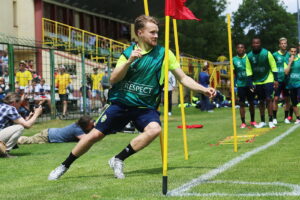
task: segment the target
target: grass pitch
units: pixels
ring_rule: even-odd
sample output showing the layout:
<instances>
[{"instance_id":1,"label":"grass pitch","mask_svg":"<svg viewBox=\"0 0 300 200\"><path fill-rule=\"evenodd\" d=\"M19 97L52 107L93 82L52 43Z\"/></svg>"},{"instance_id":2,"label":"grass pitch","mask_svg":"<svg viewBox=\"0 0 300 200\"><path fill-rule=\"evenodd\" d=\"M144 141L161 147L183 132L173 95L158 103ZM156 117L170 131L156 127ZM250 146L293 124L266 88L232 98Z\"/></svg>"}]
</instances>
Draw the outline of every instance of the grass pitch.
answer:
<instances>
[{"instance_id":1,"label":"grass pitch","mask_svg":"<svg viewBox=\"0 0 300 200\"><path fill-rule=\"evenodd\" d=\"M7 200L52 200L115 199L126 199L130 200L137 199L223 199L227 200L238 199L300 199L300 196L291 196L285 195L277 197L272 195L260 197L231 196L237 194L258 193L277 193L290 192L291 188L272 184L268 185L262 185L253 183L269 183L278 182L288 184L300 184L299 137L300 127L293 132L275 145L254 155L215 177L209 182L195 186L189 192L197 194L210 193L226 193L230 196L221 196L209 195L205 197L194 196L170 197L163 196L161 192L162 172L161 156L159 139L155 140L150 146L126 160L124 170L126 178L122 180L115 179L112 172L107 163L109 159L125 147L136 134L127 134L121 133L108 136L101 142L94 145L89 152L77 160L71 167L68 172L57 181L47 181L48 174L64 160L76 143L23 145L11 153L19 157L8 159L0 159L0 199ZM197 177L206 173L241 155L267 143L294 125L284 125L282 118L283 111L279 109L278 116L279 126L271 130L266 129L266 133L259 136L249 143L241 142L237 153L233 153L233 144L214 145L232 135L232 120L230 108L221 108L212 113L202 112L194 108L186 108L187 124L204 124L204 129L187 129L189 156L189 160L184 161L182 131L176 127L181 124L181 119L179 109L175 108L173 114L169 119L169 155L168 186L169 190L175 189ZM25 131L23 135L32 135L45 128L62 127L74 121L64 121L54 120L37 124L32 128ZM238 135L251 134L251 129L238 129ZM245 118L249 120L249 112ZM256 109L257 121L259 115ZM237 124L241 122L238 117Z\"/></svg>"}]
</instances>

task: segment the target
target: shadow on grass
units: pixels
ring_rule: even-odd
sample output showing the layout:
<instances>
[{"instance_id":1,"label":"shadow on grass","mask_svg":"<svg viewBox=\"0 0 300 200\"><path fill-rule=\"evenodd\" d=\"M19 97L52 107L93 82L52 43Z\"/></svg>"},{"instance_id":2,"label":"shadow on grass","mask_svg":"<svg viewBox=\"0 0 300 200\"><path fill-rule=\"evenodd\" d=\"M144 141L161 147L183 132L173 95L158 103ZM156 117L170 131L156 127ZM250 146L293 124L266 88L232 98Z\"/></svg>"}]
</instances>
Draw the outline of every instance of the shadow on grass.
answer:
<instances>
[{"instance_id":1,"label":"shadow on grass","mask_svg":"<svg viewBox=\"0 0 300 200\"><path fill-rule=\"evenodd\" d=\"M142 169L130 171L125 170L124 174L126 175L130 175L130 177L139 176L142 174L153 174L158 175L162 173L162 168L152 168L148 169ZM114 178L113 171L110 171L112 172L108 174L106 173L100 174L102 173L92 173L89 175L81 176L77 176L67 177L64 179L68 180L86 178L94 178L109 177ZM209 167L194 167L187 166L183 167L170 167L169 166L168 171L179 169L206 169Z\"/></svg>"},{"instance_id":2,"label":"shadow on grass","mask_svg":"<svg viewBox=\"0 0 300 200\"><path fill-rule=\"evenodd\" d=\"M124 173L127 174L158 174L162 173L162 168L153 168L149 169L142 169L126 172ZM179 167L168 167L168 171L180 169L207 169L207 167L196 167L186 166L183 166Z\"/></svg>"}]
</instances>

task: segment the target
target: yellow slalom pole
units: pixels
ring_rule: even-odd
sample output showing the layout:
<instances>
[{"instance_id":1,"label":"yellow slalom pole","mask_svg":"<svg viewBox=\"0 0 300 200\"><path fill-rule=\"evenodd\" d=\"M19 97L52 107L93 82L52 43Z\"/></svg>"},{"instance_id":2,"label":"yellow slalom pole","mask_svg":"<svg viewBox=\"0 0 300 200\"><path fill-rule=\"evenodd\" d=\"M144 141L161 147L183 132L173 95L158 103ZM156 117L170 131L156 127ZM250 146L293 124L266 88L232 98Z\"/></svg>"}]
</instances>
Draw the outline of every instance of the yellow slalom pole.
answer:
<instances>
[{"instance_id":1,"label":"yellow slalom pole","mask_svg":"<svg viewBox=\"0 0 300 200\"><path fill-rule=\"evenodd\" d=\"M166 15L165 21L166 19L165 30L165 46L164 73L165 78L164 81L164 121L163 140L163 181L162 190L164 195L167 194L167 184L168 156L168 81L169 61L169 35L170 17Z\"/></svg>"},{"instance_id":2,"label":"yellow slalom pole","mask_svg":"<svg viewBox=\"0 0 300 200\"><path fill-rule=\"evenodd\" d=\"M183 136L184 150L184 159L187 160L188 160L188 146L187 142L186 127L186 122L184 106L183 92L183 88L182 84L179 84L179 92L180 98L181 112L182 126L183 124L182 132ZM178 37L177 27L177 23L176 19L172 19L173 23L174 37L175 41L176 57L177 61L180 62L179 48Z\"/></svg>"},{"instance_id":3,"label":"yellow slalom pole","mask_svg":"<svg viewBox=\"0 0 300 200\"><path fill-rule=\"evenodd\" d=\"M149 0L144 0L144 7L145 15L148 16L149 16L148 1ZM160 134L160 141L161 149L162 163L163 161L163 150L164 152L163 143L163 136L161 132Z\"/></svg>"},{"instance_id":4,"label":"yellow slalom pole","mask_svg":"<svg viewBox=\"0 0 300 200\"><path fill-rule=\"evenodd\" d=\"M237 138L236 123L236 119L235 102L234 85L233 65L232 58L232 44L231 33L231 29L230 14L227 14L227 18L228 36L228 40L230 63L230 73L231 91L232 109L233 126L234 142L234 152L237 152Z\"/></svg>"},{"instance_id":5,"label":"yellow slalom pole","mask_svg":"<svg viewBox=\"0 0 300 200\"><path fill-rule=\"evenodd\" d=\"M145 15L148 16L149 16L148 2L148 0L144 0L144 5Z\"/></svg>"}]
</instances>

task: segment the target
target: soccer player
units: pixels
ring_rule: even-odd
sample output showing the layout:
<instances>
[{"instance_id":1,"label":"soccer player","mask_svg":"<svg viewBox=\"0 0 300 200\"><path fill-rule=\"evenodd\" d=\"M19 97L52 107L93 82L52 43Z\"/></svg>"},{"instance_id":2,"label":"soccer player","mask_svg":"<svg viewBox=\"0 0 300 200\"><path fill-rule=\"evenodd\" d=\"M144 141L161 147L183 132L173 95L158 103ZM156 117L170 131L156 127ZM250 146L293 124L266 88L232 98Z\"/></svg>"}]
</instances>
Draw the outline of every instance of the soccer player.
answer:
<instances>
[{"instance_id":1,"label":"soccer player","mask_svg":"<svg viewBox=\"0 0 300 200\"><path fill-rule=\"evenodd\" d=\"M279 98L282 92L285 102L285 109L284 107L285 113L285 117L284 122L288 124L290 123L288 117L290 105L289 91L286 88L285 76L284 67L287 63L289 59L290 55L288 51L287 50L287 39L283 37L279 39L279 50L273 53L277 66L278 76L278 80L279 84L277 89L275 89L273 105L273 122L276 126L277 122L277 116L278 104Z\"/></svg>"},{"instance_id":2,"label":"soccer player","mask_svg":"<svg viewBox=\"0 0 300 200\"><path fill-rule=\"evenodd\" d=\"M132 121L136 127L141 133L130 142L121 152L110 159L109 164L114 172L114 176L119 179L125 178L123 171L123 163L125 159L149 145L161 132L161 124L157 108L159 105L161 90L164 79L164 59L165 49L157 44L158 38L158 22L154 17L142 15L135 20L135 33L138 38L138 43L132 45L125 50L119 59L110 79L112 86L109 92L109 99L110 105L105 107L104 111L100 116L96 122L95 128L90 131L86 136L81 139L64 162L49 174L48 180L56 180L66 172L74 161L85 153L97 142L103 139L107 135L122 130L125 125ZM214 88L206 88L200 85L182 71L173 53L169 50L169 69L182 84L192 90L203 93L210 97L216 96Z\"/></svg>"},{"instance_id":3,"label":"soccer player","mask_svg":"<svg viewBox=\"0 0 300 200\"><path fill-rule=\"evenodd\" d=\"M296 116L296 119L295 124L299 124L300 122L300 118L298 109L297 105L300 101L300 58L296 55L297 53L297 49L296 47L292 47L291 46L290 51L291 56L290 56L288 65L285 68L285 72L287 76L287 88L290 89L290 92L293 110Z\"/></svg>"},{"instance_id":4,"label":"soccer player","mask_svg":"<svg viewBox=\"0 0 300 200\"><path fill-rule=\"evenodd\" d=\"M266 49L261 47L261 40L256 37L252 39L252 51L248 52L248 57L251 65L253 74L252 79L253 77L253 82L256 88L255 91L257 94L259 101L259 106L261 121L258 125L254 126L257 128L261 128L266 126L265 119L265 108L267 107L268 112L269 116L269 127L274 129L275 125L273 123L273 110L272 97L274 90L274 88L278 88L277 68L275 60L272 54Z\"/></svg>"},{"instance_id":5,"label":"soccer player","mask_svg":"<svg viewBox=\"0 0 300 200\"><path fill-rule=\"evenodd\" d=\"M249 80L252 75L252 71L249 60L245 52L245 45L240 43L236 46L237 55L233 59L234 73L235 73L237 89L238 89L238 93L240 109L240 114L242 123L240 127L241 128L246 128L247 126L245 120L245 105L246 98L249 104L249 108L251 120L250 125L251 125L255 126L256 124L254 116L255 116L255 110L253 101L254 99L253 86L251 80Z\"/></svg>"}]
</instances>

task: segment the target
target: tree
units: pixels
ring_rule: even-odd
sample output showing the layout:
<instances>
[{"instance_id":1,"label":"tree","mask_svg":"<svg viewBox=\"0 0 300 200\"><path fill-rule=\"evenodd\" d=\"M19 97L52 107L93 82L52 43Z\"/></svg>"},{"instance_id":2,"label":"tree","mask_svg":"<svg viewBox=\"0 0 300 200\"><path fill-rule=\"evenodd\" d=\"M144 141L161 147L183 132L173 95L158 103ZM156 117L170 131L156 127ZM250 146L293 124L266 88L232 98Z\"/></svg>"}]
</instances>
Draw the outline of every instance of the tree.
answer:
<instances>
[{"instance_id":1,"label":"tree","mask_svg":"<svg viewBox=\"0 0 300 200\"><path fill-rule=\"evenodd\" d=\"M227 32L225 20L225 17L220 14L225 10L226 0L188 0L186 6L192 10L196 17L201 18L203 21L185 20L177 20L178 28L179 41L180 51L198 57L214 61L221 54L228 54ZM170 47L174 48L174 44L173 33L170 33ZM164 32L164 27L160 27L162 28L161 33L162 35ZM163 37L161 37L161 42L163 42Z\"/></svg>"},{"instance_id":2,"label":"tree","mask_svg":"<svg viewBox=\"0 0 300 200\"><path fill-rule=\"evenodd\" d=\"M244 0L238 9L233 15L233 39L235 43L240 42L245 43L249 50L251 40L255 35L261 38L264 47L273 52L278 49L278 39L281 37L286 37L290 44L296 44L297 39L297 26L295 17L291 14L287 12L281 0Z\"/></svg>"}]
</instances>

